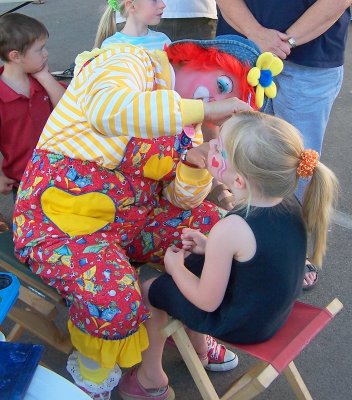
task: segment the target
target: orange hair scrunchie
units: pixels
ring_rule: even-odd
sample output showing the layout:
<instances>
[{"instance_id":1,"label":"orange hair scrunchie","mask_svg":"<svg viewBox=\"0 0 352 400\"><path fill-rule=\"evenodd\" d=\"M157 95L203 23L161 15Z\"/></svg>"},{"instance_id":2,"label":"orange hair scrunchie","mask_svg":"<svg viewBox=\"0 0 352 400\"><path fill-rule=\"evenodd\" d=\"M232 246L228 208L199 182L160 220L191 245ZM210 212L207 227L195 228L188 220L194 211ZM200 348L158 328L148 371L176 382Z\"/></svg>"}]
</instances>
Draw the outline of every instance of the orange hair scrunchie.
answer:
<instances>
[{"instance_id":1,"label":"orange hair scrunchie","mask_svg":"<svg viewBox=\"0 0 352 400\"><path fill-rule=\"evenodd\" d=\"M319 157L319 153L314 150L308 149L303 151L302 151L300 155L300 160L299 164L297 168L297 175L302 178L308 178L312 176L315 168L317 166Z\"/></svg>"}]
</instances>

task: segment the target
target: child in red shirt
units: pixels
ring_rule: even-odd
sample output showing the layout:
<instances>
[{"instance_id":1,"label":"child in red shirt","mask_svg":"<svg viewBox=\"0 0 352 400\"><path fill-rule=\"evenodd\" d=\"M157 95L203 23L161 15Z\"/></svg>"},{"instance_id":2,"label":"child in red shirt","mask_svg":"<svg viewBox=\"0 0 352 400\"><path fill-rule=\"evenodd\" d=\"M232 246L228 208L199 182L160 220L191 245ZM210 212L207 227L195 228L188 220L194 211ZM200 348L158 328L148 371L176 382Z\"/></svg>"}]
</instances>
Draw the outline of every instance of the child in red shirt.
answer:
<instances>
[{"instance_id":1,"label":"child in red shirt","mask_svg":"<svg viewBox=\"0 0 352 400\"><path fill-rule=\"evenodd\" d=\"M48 53L45 47L49 35L45 26L36 19L17 13L5 14L0 19L0 59L4 62L4 66L0 68L0 151L3 157L0 179L0 193L7 194L12 191L16 193L26 165L30 158L45 124L51 112L65 91L64 87L53 78L48 69Z\"/></svg>"}]
</instances>

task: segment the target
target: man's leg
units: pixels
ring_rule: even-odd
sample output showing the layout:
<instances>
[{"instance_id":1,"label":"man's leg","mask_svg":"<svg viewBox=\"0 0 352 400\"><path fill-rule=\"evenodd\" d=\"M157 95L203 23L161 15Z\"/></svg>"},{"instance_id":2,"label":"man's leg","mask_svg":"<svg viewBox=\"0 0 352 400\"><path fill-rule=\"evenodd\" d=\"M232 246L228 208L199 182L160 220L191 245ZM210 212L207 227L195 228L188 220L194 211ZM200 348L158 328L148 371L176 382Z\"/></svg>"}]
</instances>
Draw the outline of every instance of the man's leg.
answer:
<instances>
[{"instance_id":1,"label":"man's leg","mask_svg":"<svg viewBox=\"0 0 352 400\"><path fill-rule=\"evenodd\" d=\"M283 71L277 78L278 93L276 97L273 101L274 114L278 117L282 118L296 127L302 133L305 149L315 149L320 155L322 150L323 141L329 117L333 104L341 88L343 77L343 67L331 68L315 68L302 66L291 62L285 62L285 66ZM303 288L307 289L313 286L317 280L317 273L314 266L307 267ZM299 200L302 201L305 188L308 182L307 180L300 179L296 193Z\"/></svg>"},{"instance_id":2,"label":"man's leg","mask_svg":"<svg viewBox=\"0 0 352 400\"><path fill-rule=\"evenodd\" d=\"M285 66L283 71L277 78L278 93L276 97L273 101L274 114L295 126L302 133L305 149L315 149L321 155L324 136L332 106L341 88L343 77L343 67L331 68L315 68L303 66L289 62L285 62ZM305 187L307 184L307 180L301 180L298 187L297 193L297 197L302 200Z\"/></svg>"}]
</instances>

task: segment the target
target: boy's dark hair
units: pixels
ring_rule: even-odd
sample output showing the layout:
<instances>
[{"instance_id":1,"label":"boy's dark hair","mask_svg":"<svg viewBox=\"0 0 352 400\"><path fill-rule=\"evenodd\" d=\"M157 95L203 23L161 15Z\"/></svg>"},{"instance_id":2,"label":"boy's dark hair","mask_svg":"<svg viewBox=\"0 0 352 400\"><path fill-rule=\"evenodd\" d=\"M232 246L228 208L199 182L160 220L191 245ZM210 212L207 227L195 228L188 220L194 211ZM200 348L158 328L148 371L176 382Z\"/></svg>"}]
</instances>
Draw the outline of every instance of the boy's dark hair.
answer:
<instances>
[{"instance_id":1,"label":"boy's dark hair","mask_svg":"<svg viewBox=\"0 0 352 400\"><path fill-rule=\"evenodd\" d=\"M37 40L44 37L48 37L49 35L47 28L39 21L31 17L18 13L10 13L0 17L0 58L5 62L9 61L8 56L9 52L16 50L23 54L24 54L33 43Z\"/></svg>"}]
</instances>

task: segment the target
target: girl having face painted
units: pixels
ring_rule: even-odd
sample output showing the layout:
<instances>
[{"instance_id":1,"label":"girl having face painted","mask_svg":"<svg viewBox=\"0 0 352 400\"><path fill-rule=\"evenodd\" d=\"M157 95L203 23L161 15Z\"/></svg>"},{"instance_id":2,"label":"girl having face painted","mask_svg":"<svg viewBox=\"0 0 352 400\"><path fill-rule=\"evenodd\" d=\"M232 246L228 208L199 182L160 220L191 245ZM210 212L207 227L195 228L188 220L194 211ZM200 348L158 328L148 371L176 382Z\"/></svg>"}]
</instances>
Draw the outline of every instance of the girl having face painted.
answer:
<instances>
[{"instance_id":1,"label":"girl having face painted","mask_svg":"<svg viewBox=\"0 0 352 400\"><path fill-rule=\"evenodd\" d=\"M167 386L167 378L161 364L161 356L165 339L158 334L166 323L169 315L183 322L189 329L196 350L200 357L206 353L212 336L233 343L255 343L269 339L284 324L300 291L304 273L308 235L313 238L311 260L315 263L321 264L326 248L327 229L337 191L337 181L335 175L318 160L318 154L312 150L305 150L301 137L294 127L281 119L256 112L242 112L233 116L222 126L220 137L211 141L208 156L208 170L214 177L227 185L235 196L238 206L228 213L226 217L215 224L207 237L197 230L185 228L182 233L182 248L170 247L165 254L164 262L167 273L156 279L145 282L143 289L153 316L146 324L148 332L153 332L153 341L143 354L141 367L122 378L119 387L120 393L125 394L132 377L136 376L141 385L147 388ZM299 177L310 178L303 204L303 213L294 196ZM153 370L153 383L149 378ZM206 337L198 333L212 335ZM228 362L237 363L237 359Z\"/></svg>"}]
</instances>

